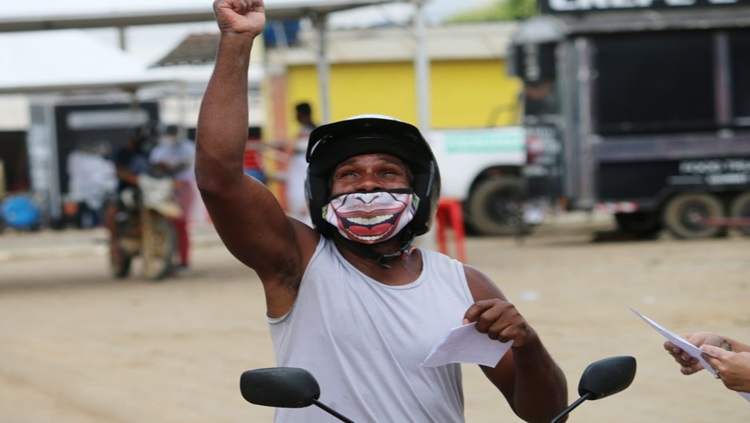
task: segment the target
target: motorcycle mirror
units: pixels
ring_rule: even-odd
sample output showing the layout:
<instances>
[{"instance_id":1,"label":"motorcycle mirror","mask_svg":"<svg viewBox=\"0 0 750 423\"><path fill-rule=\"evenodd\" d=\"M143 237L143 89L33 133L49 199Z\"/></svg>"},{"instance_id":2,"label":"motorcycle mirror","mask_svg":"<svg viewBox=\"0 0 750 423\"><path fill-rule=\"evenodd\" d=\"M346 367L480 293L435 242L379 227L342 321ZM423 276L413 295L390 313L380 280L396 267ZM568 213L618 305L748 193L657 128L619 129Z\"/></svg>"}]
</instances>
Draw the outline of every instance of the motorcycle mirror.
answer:
<instances>
[{"instance_id":1,"label":"motorcycle mirror","mask_svg":"<svg viewBox=\"0 0 750 423\"><path fill-rule=\"evenodd\" d=\"M244 371L240 379L240 388L243 398L252 404L282 408L300 408L312 405L320 397L320 388L317 381L311 373L301 368L280 367Z\"/></svg>"},{"instance_id":2,"label":"motorcycle mirror","mask_svg":"<svg viewBox=\"0 0 750 423\"><path fill-rule=\"evenodd\" d=\"M244 371L240 379L240 388L242 395L248 402L258 405L282 408L300 408L315 405L345 423L354 423L349 419L318 400L320 396L320 388L318 382L310 372L300 368L280 367Z\"/></svg>"},{"instance_id":3,"label":"motorcycle mirror","mask_svg":"<svg viewBox=\"0 0 750 423\"><path fill-rule=\"evenodd\" d=\"M597 400L618 393L630 386L634 378L636 371L636 361L634 357L628 356L619 356L602 359L591 364L586 368L580 380L578 388L578 392L580 396L588 395L588 400Z\"/></svg>"},{"instance_id":4,"label":"motorcycle mirror","mask_svg":"<svg viewBox=\"0 0 750 423\"><path fill-rule=\"evenodd\" d=\"M634 357L628 356L618 356L599 360L589 365L584 371L579 382L578 392L581 397L570 405L561 413L550 422L552 423L557 422L586 400L597 400L618 393L630 386L634 378L636 370L636 361Z\"/></svg>"}]
</instances>

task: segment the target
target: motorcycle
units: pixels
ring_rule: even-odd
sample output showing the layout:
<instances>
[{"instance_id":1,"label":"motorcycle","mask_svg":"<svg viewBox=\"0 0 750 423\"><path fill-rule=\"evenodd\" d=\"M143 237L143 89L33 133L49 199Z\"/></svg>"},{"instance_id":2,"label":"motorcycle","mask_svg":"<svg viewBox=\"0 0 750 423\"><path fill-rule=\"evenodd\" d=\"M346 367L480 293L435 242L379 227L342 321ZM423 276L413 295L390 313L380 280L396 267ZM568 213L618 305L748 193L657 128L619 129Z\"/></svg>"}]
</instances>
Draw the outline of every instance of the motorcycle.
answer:
<instances>
[{"instance_id":1,"label":"motorcycle","mask_svg":"<svg viewBox=\"0 0 750 423\"><path fill-rule=\"evenodd\" d=\"M354 423L353 421L337 412L318 400L320 396L320 388L316 379L309 371L300 368L284 367L247 370L240 377L240 388L243 398L253 404L281 408L300 408L315 405L345 423ZM578 391L580 397L553 419L550 423L556 423L585 401L601 399L620 392L630 386L635 376L636 362L635 358L630 356L617 356L599 360L589 365L584 371L579 382Z\"/></svg>"},{"instance_id":2,"label":"motorcycle","mask_svg":"<svg viewBox=\"0 0 750 423\"><path fill-rule=\"evenodd\" d=\"M147 174L138 175L138 183L135 189L124 191L121 195L121 207L115 216L115 243L119 251L110 250L110 261L113 277L121 278L127 277L130 273L133 261L137 257L141 258L143 276L151 280L161 280L170 274L173 268L173 257L176 247L176 235L170 219L181 217L182 212L174 199L173 179L166 177L160 177Z\"/></svg>"}]
</instances>

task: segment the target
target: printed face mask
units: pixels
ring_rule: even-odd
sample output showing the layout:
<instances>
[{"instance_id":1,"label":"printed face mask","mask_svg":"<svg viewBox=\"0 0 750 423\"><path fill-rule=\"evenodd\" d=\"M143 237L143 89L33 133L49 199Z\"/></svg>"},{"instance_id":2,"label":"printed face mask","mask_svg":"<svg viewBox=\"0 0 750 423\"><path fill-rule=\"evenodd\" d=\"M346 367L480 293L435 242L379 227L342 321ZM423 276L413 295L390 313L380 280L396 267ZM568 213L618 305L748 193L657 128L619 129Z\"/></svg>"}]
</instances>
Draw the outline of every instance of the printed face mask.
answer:
<instances>
[{"instance_id":1,"label":"printed face mask","mask_svg":"<svg viewBox=\"0 0 750 423\"><path fill-rule=\"evenodd\" d=\"M341 235L350 240L365 244L374 244L390 239L401 231L413 218L418 207L419 199L410 189L398 189L367 192L358 192L343 194L334 197L323 209L323 217L331 224L336 227Z\"/></svg>"}]
</instances>

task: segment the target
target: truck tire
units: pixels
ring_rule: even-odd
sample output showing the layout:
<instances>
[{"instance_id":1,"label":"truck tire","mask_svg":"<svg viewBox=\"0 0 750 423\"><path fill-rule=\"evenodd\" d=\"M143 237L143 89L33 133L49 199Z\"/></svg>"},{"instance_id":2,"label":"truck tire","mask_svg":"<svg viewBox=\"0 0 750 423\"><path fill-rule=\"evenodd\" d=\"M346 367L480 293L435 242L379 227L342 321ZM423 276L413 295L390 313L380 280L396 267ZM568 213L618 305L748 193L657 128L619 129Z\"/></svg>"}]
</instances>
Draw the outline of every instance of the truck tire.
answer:
<instances>
[{"instance_id":1,"label":"truck tire","mask_svg":"<svg viewBox=\"0 0 750 423\"><path fill-rule=\"evenodd\" d=\"M750 219L750 192L746 192L739 195L733 199L730 208L730 217L735 218L739 218ZM737 226L738 231L745 236L750 236L750 226Z\"/></svg>"},{"instance_id":2,"label":"truck tire","mask_svg":"<svg viewBox=\"0 0 750 423\"><path fill-rule=\"evenodd\" d=\"M656 237L662 228L661 221L657 213L651 212L636 212L632 213L615 213L615 219L619 230L627 233L639 239L651 239Z\"/></svg>"},{"instance_id":3,"label":"truck tire","mask_svg":"<svg viewBox=\"0 0 750 423\"><path fill-rule=\"evenodd\" d=\"M663 216L664 224L676 238L685 239L700 239L721 236L726 233L726 228L721 226L709 226L701 223L702 219L723 217L724 209L720 200L712 194L680 194L670 199L665 208Z\"/></svg>"},{"instance_id":4,"label":"truck tire","mask_svg":"<svg viewBox=\"0 0 750 423\"><path fill-rule=\"evenodd\" d=\"M468 201L468 220L473 230L482 235L510 236L528 232L528 228L523 221L523 211L522 207L523 189L521 181L516 178L494 178L483 181L474 189Z\"/></svg>"}]
</instances>

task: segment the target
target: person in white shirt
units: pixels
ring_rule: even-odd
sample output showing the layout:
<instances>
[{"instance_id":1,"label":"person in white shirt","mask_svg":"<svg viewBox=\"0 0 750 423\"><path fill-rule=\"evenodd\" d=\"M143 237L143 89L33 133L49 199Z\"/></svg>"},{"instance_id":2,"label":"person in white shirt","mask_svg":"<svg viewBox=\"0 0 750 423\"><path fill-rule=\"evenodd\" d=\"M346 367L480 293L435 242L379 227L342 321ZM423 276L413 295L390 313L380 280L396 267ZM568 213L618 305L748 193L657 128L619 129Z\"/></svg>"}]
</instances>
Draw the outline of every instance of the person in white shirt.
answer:
<instances>
[{"instance_id":1,"label":"person in white shirt","mask_svg":"<svg viewBox=\"0 0 750 423\"><path fill-rule=\"evenodd\" d=\"M288 213L293 217L311 226L311 222L305 196L305 181L307 169L306 152L310 133L317 127L312 118L312 106L307 102L302 102L295 105L295 113L296 119L300 126L299 132L291 147L289 154L290 159L287 168L286 192L287 196Z\"/></svg>"},{"instance_id":2,"label":"person in white shirt","mask_svg":"<svg viewBox=\"0 0 750 423\"><path fill-rule=\"evenodd\" d=\"M69 177L68 192L70 200L77 204L76 226L80 228L91 228L100 226L103 222L104 205L106 200L116 190L117 180L114 162L105 158L93 145L85 144L80 146L70 153L67 160L67 166Z\"/></svg>"},{"instance_id":3,"label":"person in white shirt","mask_svg":"<svg viewBox=\"0 0 750 423\"><path fill-rule=\"evenodd\" d=\"M149 161L153 167L165 170L175 181L175 196L182 212L181 216L172 220L176 232L177 242L177 252L176 273L181 274L190 273L190 252L191 242L189 234L189 224L197 190L195 184L194 166L195 158L195 143L191 140L180 136L180 127L176 125L168 125L159 139L158 143L151 151Z\"/></svg>"}]
</instances>

